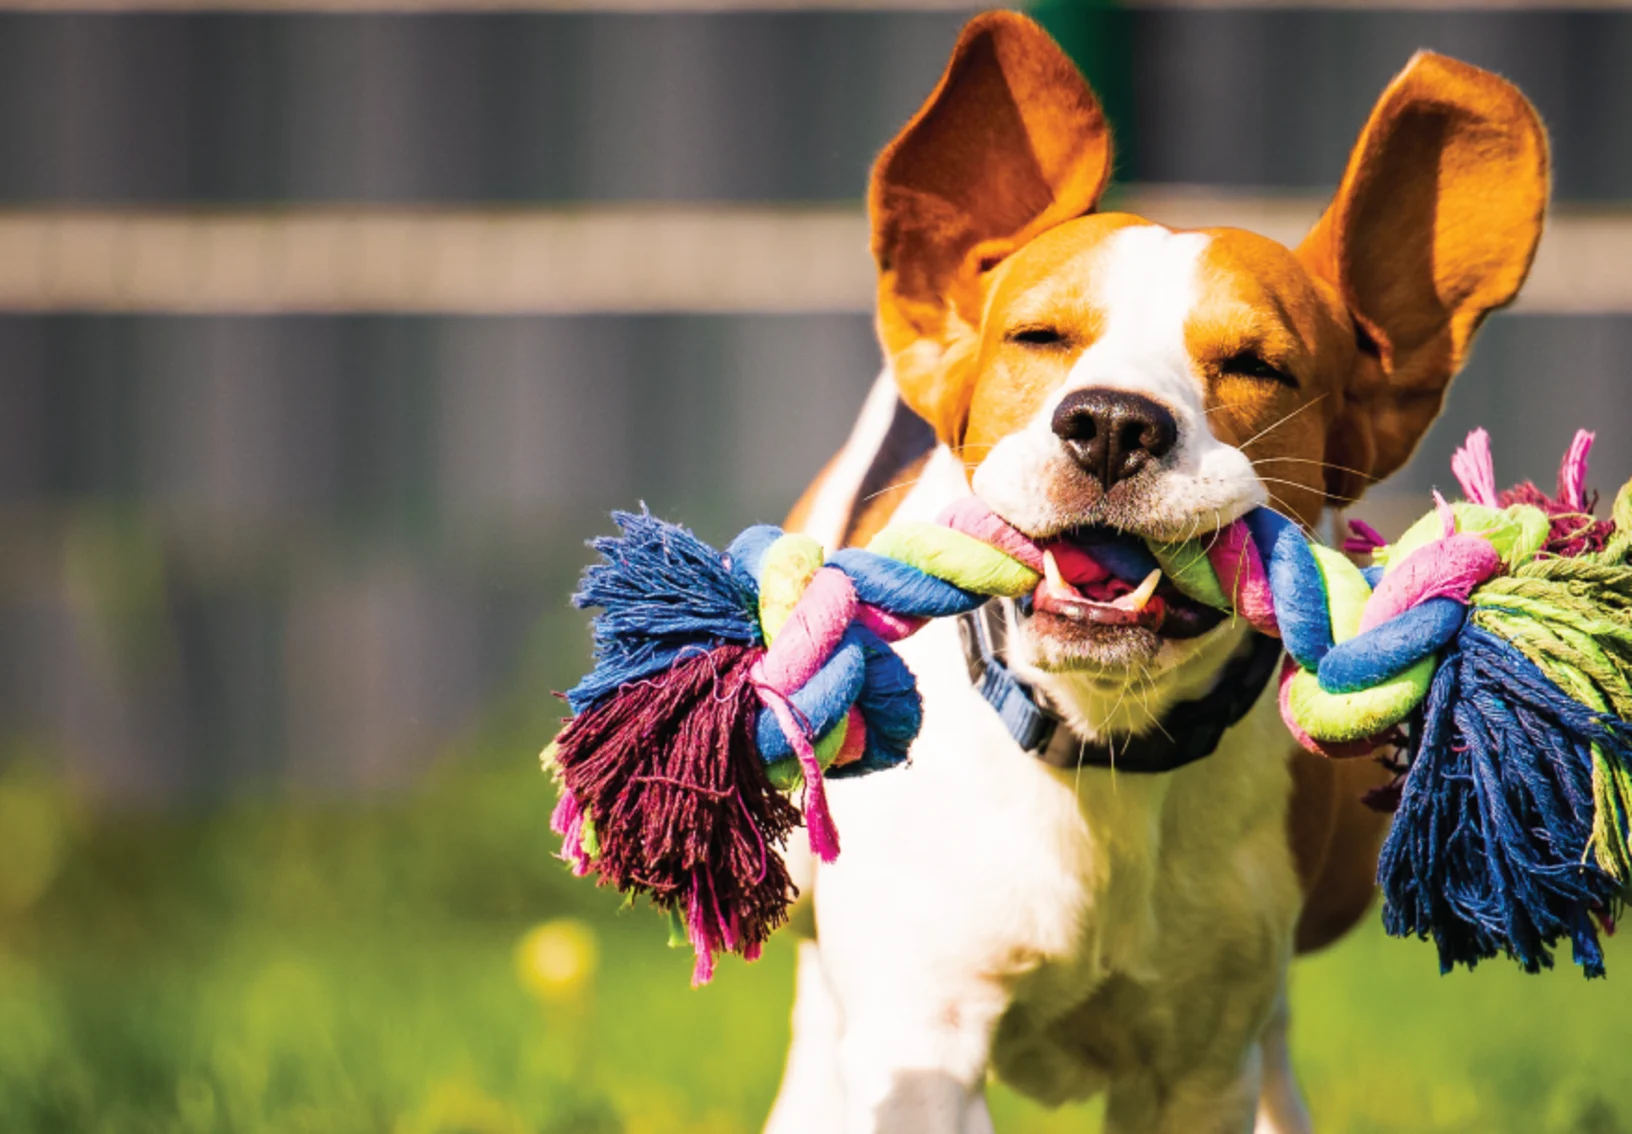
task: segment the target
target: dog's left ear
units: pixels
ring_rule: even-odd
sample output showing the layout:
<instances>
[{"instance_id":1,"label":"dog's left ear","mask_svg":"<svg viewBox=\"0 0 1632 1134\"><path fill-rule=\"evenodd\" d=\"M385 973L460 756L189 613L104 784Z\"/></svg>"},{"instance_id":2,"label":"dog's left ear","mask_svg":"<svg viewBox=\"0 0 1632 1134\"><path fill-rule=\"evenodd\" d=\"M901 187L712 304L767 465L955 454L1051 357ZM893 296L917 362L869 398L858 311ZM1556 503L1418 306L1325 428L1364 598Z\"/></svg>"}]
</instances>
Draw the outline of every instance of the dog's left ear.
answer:
<instances>
[{"instance_id":1,"label":"dog's left ear","mask_svg":"<svg viewBox=\"0 0 1632 1134\"><path fill-rule=\"evenodd\" d=\"M1354 319L1362 350L1328 434L1327 460L1336 466L1327 477L1327 495L1338 505L1358 497L1366 486L1401 467L1442 407L1444 394L1484 316L1514 299L1529 269L1542 229L1549 189L1547 135L1533 107L1513 85L1492 73L1440 55L1420 51L1385 90L1361 134L1333 202L1297 250L1308 269L1335 287Z\"/></svg>"},{"instance_id":2,"label":"dog's left ear","mask_svg":"<svg viewBox=\"0 0 1632 1134\"><path fill-rule=\"evenodd\" d=\"M941 81L920 110L874 164L869 195L873 250L879 271L880 334L905 400L949 442L960 435L969 397L964 355L972 349L986 274L1014 250L1048 228L1093 210L1112 167L1110 132L1097 100L1073 62L1037 23L1019 13L998 11L979 14L965 26Z\"/></svg>"}]
</instances>

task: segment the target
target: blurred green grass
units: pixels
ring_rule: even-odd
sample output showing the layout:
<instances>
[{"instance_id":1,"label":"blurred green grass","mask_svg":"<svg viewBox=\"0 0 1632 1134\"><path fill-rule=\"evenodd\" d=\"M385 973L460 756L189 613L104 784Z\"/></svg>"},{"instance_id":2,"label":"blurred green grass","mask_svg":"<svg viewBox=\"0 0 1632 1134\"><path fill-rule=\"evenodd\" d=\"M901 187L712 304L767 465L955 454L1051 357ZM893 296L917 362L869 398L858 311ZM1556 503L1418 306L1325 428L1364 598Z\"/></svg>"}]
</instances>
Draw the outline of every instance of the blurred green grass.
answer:
<instances>
[{"instance_id":1,"label":"blurred green grass","mask_svg":"<svg viewBox=\"0 0 1632 1134\"><path fill-rule=\"evenodd\" d=\"M468 760L454 763L409 794L373 803L239 803L187 816L96 814L29 762L0 771L0 1132L392 1132L396 1134L701 1134L755 1131L773 1096L787 1036L792 943L779 940L756 966L728 963L709 989L690 990L688 956L666 949L661 920L566 876L546 826L551 791L527 760L501 768ZM1571 968L1529 979L1503 965L1440 979L1429 946L1385 940L1374 920L1343 945L1295 970L1294 1040L1303 1080L1321 1131L1622 1131L1631 1115L1624 1070L1632 952L1611 946L1609 981L1586 984ZM998 1088L993 1103L1001 1132L1097 1130L1096 1108L1045 1112Z\"/></svg>"}]
</instances>

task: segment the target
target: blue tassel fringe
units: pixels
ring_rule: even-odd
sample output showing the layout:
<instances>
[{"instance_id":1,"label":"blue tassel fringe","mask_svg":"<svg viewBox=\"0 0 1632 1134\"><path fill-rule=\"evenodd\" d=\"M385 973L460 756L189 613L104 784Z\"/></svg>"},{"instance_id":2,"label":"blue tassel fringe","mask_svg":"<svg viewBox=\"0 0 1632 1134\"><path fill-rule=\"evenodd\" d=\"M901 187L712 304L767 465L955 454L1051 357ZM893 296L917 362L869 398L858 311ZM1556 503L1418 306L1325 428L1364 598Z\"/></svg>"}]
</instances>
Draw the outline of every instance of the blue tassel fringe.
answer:
<instances>
[{"instance_id":1,"label":"blue tassel fringe","mask_svg":"<svg viewBox=\"0 0 1632 1134\"><path fill-rule=\"evenodd\" d=\"M659 520L643 509L641 513L613 512L613 518L623 535L593 539L590 545L604 560L587 568L572 603L579 608L601 607L592 625L596 665L566 696L573 714L581 714L624 684L644 679L671 666L686 651L705 651L721 644L756 645L760 640L756 614L758 597L749 578L732 572L718 552L682 527Z\"/></svg>"},{"instance_id":2,"label":"blue tassel fringe","mask_svg":"<svg viewBox=\"0 0 1632 1134\"><path fill-rule=\"evenodd\" d=\"M1512 644L1470 622L1444 656L1426 699L1420 731L1414 729L1412 761L1398 810L1379 862L1385 926L1390 935L1435 939L1443 972L1505 952L1531 973L1552 965L1552 948L1562 939L1570 940L1575 961L1589 977L1604 975L1604 963L1592 914L1616 909L1621 886L1588 857L1594 812L1591 744L1598 743L1613 759L1632 760L1632 735L1621 725L1570 698Z\"/></svg>"}]
</instances>

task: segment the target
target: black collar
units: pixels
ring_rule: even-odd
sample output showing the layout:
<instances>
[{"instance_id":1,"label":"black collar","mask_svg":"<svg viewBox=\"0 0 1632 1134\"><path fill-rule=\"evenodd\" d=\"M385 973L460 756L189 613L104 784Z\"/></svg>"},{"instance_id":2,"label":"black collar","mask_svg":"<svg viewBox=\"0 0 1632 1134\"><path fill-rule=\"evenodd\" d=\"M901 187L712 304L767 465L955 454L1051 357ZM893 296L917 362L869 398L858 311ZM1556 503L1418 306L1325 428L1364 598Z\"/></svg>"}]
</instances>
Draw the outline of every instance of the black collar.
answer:
<instances>
[{"instance_id":1,"label":"black collar","mask_svg":"<svg viewBox=\"0 0 1632 1134\"><path fill-rule=\"evenodd\" d=\"M997 600L959 618L959 631L973 684L997 712L1016 743L1044 762L1057 768L1104 767L1131 773L1160 773L1172 771L1212 754L1227 729L1243 718L1259 698L1276 668L1283 649L1279 640L1251 631L1251 649L1229 661L1213 690L1199 698L1173 704L1155 728L1146 733L1100 741L1085 741L1071 735L1059 716L1007 668L997 644L1006 630L1002 605Z\"/></svg>"}]
</instances>

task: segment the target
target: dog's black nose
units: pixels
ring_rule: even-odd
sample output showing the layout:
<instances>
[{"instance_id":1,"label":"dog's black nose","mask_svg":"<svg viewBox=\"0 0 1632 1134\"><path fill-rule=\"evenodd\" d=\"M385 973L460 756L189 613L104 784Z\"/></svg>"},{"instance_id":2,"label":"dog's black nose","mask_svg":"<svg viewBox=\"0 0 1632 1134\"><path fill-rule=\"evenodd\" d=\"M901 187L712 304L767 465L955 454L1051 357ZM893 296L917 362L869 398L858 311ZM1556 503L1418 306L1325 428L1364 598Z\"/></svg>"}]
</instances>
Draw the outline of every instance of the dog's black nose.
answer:
<instances>
[{"instance_id":1,"label":"dog's black nose","mask_svg":"<svg viewBox=\"0 0 1632 1134\"><path fill-rule=\"evenodd\" d=\"M1052 418L1052 427L1074 459L1090 474L1097 477L1107 489L1170 452L1177 440L1177 424L1172 413L1156 401L1135 393L1103 388L1092 388L1072 392L1060 403Z\"/></svg>"}]
</instances>

